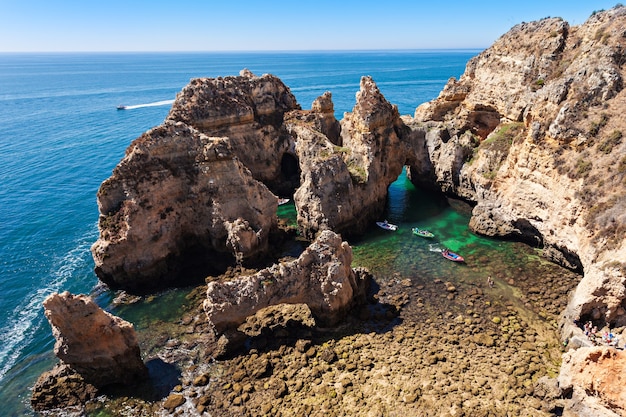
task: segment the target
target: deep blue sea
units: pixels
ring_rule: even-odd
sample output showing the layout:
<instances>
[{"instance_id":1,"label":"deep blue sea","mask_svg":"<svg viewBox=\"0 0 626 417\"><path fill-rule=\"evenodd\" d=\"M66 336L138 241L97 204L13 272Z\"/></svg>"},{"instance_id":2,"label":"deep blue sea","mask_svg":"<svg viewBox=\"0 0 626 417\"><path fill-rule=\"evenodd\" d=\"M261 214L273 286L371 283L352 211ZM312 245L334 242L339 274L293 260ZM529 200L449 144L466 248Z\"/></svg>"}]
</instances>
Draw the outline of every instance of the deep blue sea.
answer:
<instances>
[{"instance_id":1,"label":"deep blue sea","mask_svg":"<svg viewBox=\"0 0 626 417\"><path fill-rule=\"evenodd\" d=\"M259 75L271 72L289 86L303 109L310 109L313 100L326 91L331 91L338 119L354 106L361 76L371 75L387 99L398 106L401 114L412 114L417 106L436 97L449 78L461 76L468 60L481 51L454 51L291 52L283 53L7 54L0 55L0 416L32 415L29 405L30 389L39 374L54 364L52 335L40 303L52 292L92 293L97 284L89 248L97 238L97 218L96 191L122 157L131 140L163 121L175 96L192 78L237 75L244 67ZM132 106L128 111L115 110L121 104ZM100 303L106 303L107 297L99 297Z\"/></svg>"}]
</instances>

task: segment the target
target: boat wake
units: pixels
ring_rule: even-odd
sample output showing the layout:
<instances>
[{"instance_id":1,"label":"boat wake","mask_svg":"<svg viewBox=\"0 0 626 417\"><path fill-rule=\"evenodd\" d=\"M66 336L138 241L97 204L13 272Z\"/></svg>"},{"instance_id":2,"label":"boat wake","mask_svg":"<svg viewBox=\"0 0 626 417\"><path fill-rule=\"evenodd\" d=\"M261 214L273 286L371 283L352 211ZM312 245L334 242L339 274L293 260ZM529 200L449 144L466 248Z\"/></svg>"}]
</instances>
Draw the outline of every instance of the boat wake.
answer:
<instances>
[{"instance_id":1,"label":"boat wake","mask_svg":"<svg viewBox=\"0 0 626 417\"><path fill-rule=\"evenodd\" d=\"M440 253L444 251L443 250L439 245L435 244L430 244L429 246L429 250L432 252L436 252Z\"/></svg>"},{"instance_id":2,"label":"boat wake","mask_svg":"<svg viewBox=\"0 0 626 417\"><path fill-rule=\"evenodd\" d=\"M123 110L129 110L147 107L152 107L168 105L173 104L174 100L170 100L165 100L154 102L141 104L124 106L118 106L118 109Z\"/></svg>"},{"instance_id":3,"label":"boat wake","mask_svg":"<svg viewBox=\"0 0 626 417\"><path fill-rule=\"evenodd\" d=\"M44 319L41 305L44 299L52 293L60 291L76 271L86 266L89 260L89 249L94 237L92 232L79 239L78 245L56 263L50 275L46 275L46 279L35 292L30 294L25 303L16 308L9 316L0 330L0 384L4 379L5 375L18 361L23 352L33 340L37 331L43 323Z\"/></svg>"}]
</instances>

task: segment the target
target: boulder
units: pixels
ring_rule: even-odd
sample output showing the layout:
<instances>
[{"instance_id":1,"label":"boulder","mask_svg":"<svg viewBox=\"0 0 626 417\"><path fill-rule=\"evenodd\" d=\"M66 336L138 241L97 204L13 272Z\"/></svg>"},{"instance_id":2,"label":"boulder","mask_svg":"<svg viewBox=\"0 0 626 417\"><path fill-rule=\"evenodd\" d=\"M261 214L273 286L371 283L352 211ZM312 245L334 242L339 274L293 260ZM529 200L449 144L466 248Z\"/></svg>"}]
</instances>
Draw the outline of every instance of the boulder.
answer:
<instances>
[{"instance_id":1,"label":"boulder","mask_svg":"<svg viewBox=\"0 0 626 417\"><path fill-rule=\"evenodd\" d=\"M238 327L238 330L249 336L258 336L265 332L271 333L280 329L289 329L292 327L313 328L316 324L310 309L305 303L300 304L287 304L271 305L256 312L254 315L247 317L245 323Z\"/></svg>"},{"instance_id":2,"label":"boulder","mask_svg":"<svg viewBox=\"0 0 626 417\"><path fill-rule=\"evenodd\" d=\"M208 318L218 333L237 328L258 311L271 305L286 304L306 304L319 324L327 325L335 323L341 319L346 312L358 302L364 300L365 288L370 276L362 272L357 272L351 268L352 251L347 242L343 242L338 234L328 230L321 233L313 243L295 260L274 265L251 276L243 276L227 282L212 282L208 284L207 298L204 302L204 309Z\"/></svg>"},{"instance_id":3,"label":"boulder","mask_svg":"<svg viewBox=\"0 0 626 417\"><path fill-rule=\"evenodd\" d=\"M65 364L59 364L49 371L45 372L39 376L32 390L31 399L31 404L34 410L40 412L47 410L75 407L81 408L87 402L96 398L98 394L98 389L94 386L85 382L84 378Z\"/></svg>"},{"instance_id":4,"label":"boulder","mask_svg":"<svg viewBox=\"0 0 626 417\"><path fill-rule=\"evenodd\" d=\"M54 352L61 362L79 375L85 383L98 388L113 384L132 384L147 376L147 369L141 358L135 331L132 324L101 309L88 295L73 295L68 292L50 294L43 303L45 315L51 326L55 341Z\"/></svg>"}]
</instances>

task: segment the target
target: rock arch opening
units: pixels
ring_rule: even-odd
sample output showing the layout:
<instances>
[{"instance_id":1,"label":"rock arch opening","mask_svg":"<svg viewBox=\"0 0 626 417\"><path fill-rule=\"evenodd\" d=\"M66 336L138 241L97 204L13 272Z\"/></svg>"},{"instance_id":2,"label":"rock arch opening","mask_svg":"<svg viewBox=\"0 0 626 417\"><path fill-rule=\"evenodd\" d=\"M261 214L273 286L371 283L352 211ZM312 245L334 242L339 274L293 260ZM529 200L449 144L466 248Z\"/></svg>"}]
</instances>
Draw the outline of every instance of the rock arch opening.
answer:
<instances>
[{"instance_id":1,"label":"rock arch opening","mask_svg":"<svg viewBox=\"0 0 626 417\"><path fill-rule=\"evenodd\" d=\"M284 153L280 162L280 181L278 182L277 191L280 195L287 196L291 196L300 183L300 172L299 161L297 157L289 153Z\"/></svg>"}]
</instances>

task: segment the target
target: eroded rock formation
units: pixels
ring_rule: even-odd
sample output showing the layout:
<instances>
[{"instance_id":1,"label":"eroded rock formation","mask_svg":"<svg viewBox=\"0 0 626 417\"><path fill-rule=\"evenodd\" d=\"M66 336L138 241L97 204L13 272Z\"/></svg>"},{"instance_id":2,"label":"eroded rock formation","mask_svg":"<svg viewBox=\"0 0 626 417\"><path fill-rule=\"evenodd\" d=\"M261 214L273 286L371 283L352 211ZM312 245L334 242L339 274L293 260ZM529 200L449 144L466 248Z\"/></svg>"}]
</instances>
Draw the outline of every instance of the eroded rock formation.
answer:
<instances>
[{"instance_id":1,"label":"eroded rock formation","mask_svg":"<svg viewBox=\"0 0 626 417\"><path fill-rule=\"evenodd\" d=\"M262 182L278 194L288 193L297 186L298 172L294 169L291 158L295 157L292 140L282 129L284 113L301 108L287 86L279 78L268 74L257 76L247 70L242 70L239 77L195 78L179 93L166 120L176 122L181 122L209 136L227 137L233 153L251 172L254 178ZM319 112L324 112L326 108L321 108Z\"/></svg>"},{"instance_id":2,"label":"eroded rock formation","mask_svg":"<svg viewBox=\"0 0 626 417\"><path fill-rule=\"evenodd\" d=\"M369 274L351 268L352 252L350 246L335 233L328 230L320 233L318 237L296 260L273 265L251 276L243 276L227 282L209 282L204 308L217 333L236 328L261 309L278 304L307 304L316 320L326 325L336 323L348 309L354 306L356 302L364 300L366 287L369 278Z\"/></svg>"},{"instance_id":3,"label":"eroded rock formation","mask_svg":"<svg viewBox=\"0 0 626 417\"><path fill-rule=\"evenodd\" d=\"M52 328L52 332L56 340L54 350L55 355L60 359L62 365L66 365L78 374L87 383L97 387L101 387L112 384L130 384L147 375L147 369L142 360L134 328L132 324L101 309L90 297L83 295L73 295L68 292L51 294L44 302L45 314Z\"/></svg>"},{"instance_id":4,"label":"eroded rock formation","mask_svg":"<svg viewBox=\"0 0 626 417\"><path fill-rule=\"evenodd\" d=\"M181 122L168 122L147 132L131 144L125 157L115 169L112 176L101 185L98 195L100 237L92 248L97 274L101 280L113 287L142 291L174 284L183 284L185 276L204 276L207 270L222 270L230 263L257 255L267 250L268 235L276 223L277 198L264 185L253 178L250 172L233 153L228 139L207 136Z\"/></svg>"},{"instance_id":5,"label":"eroded rock formation","mask_svg":"<svg viewBox=\"0 0 626 417\"><path fill-rule=\"evenodd\" d=\"M575 318L589 319L618 326L626 324L624 304L626 276L624 228L626 224L625 160L626 144L621 138L626 131L626 120L621 116L626 108L623 86L626 43L623 28L626 24L626 7L617 7L608 11L595 14L583 25L573 28L559 18L549 18L516 26L486 50L471 60L459 80L451 79L437 99L417 108L414 120L409 123L414 130L424 130L429 157L411 168L412 180L428 184L435 182L442 190L476 203L469 227L482 234L520 239L544 248L544 252L555 261L585 274L566 311L564 338L568 337Z\"/></svg>"},{"instance_id":6,"label":"eroded rock formation","mask_svg":"<svg viewBox=\"0 0 626 417\"><path fill-rule=\"evenodd\" d=\"M320 119L309 114L305 118L301 112L292 112L286 119L286 129L293 135L300 164L301 184L293 196L297 208L299 228L306 237L313 238L318 231L329 229L344 234L361 234L383 211L387 195L387 188L401 174L404 164L412 162L414 153L410 145L412 134L402 121L396 107L385 99L371 77L363 77L356 98L356 105L351 113L346 113L341 122L341 141L333 141L331 133L320 128Z\"/></svg>"},{"instance_id":7,"label":"eroded rock formation","mask_svg":"<svg viewBox=\"0 0 626 417\"><path fill-rule=\"evenodd\" d=\"M572 400L568 402L565 412L569 415L603 417L612 417L626 415L626 393L620 381L626 369L626 353L611 348L601 347L574 349L564 354L560 373L558 379L559 386L561 390L571 395Z\"/></svg>"},{"instance_id":8,"label":"eroded rock formation","mask_svg":"<svg viewBox=\"0 0 626 417\"><path fill-rule=\"evenodd\" d=\"M100 239L92 247L97 273L101 280L113 287L141 291L181 283L180 277L196 277L211 272L223 271L227 265L262 256L268 251L268 236L276 224L276 193L293 193L301 234L311 240L323 229L346 234L359 234L382 214L388 186L395 181L406 163L412 164L417 154L412 150L423 137L407 128L395 107L386 100L370 77L363 77L354 110L339 123L335 118L331 94L327 93L315 100L310 111L302 111L286 86L272 75L257 76L245 71L238 77L193 80L178 96L166 121L134 141L111 177L102 184L98 193Z\"/></svg>"}]
</instances>

